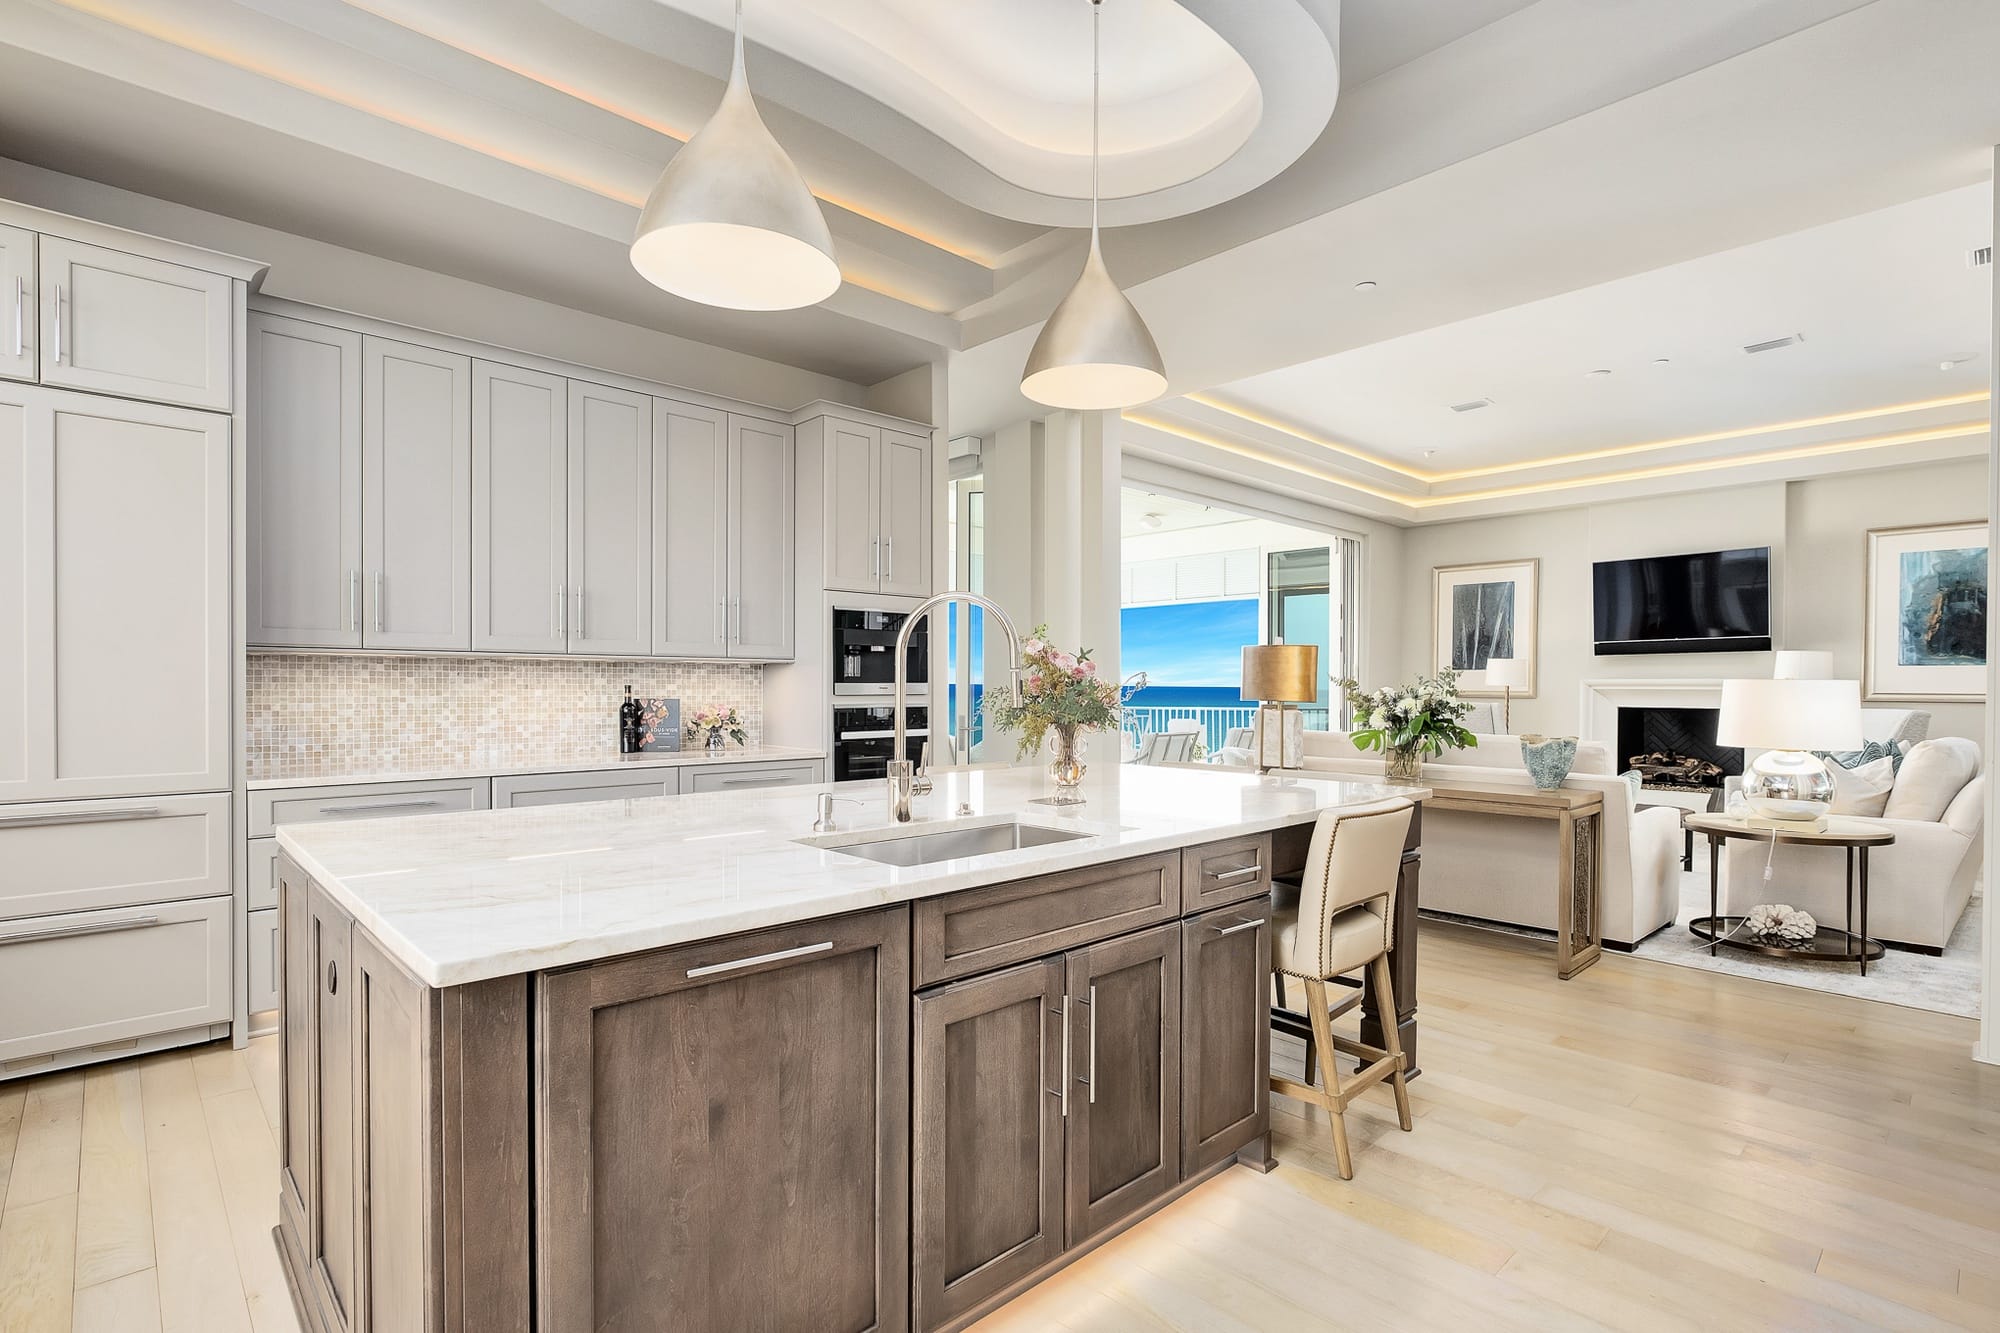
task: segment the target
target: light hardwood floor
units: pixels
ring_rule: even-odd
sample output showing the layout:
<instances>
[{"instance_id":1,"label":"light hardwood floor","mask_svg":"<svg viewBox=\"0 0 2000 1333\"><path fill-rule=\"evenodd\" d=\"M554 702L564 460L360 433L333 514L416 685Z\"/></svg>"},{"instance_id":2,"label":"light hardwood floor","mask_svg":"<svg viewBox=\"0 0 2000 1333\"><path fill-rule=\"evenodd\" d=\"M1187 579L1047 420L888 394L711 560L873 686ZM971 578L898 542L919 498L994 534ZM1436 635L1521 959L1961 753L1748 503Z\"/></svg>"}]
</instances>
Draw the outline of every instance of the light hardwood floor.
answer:
<instances>
[{"instance_id":1,"label":"light hardwood floor","mask_svg":"<svg viewBox=\"0 0 2000 1333\"><path fill-rule=\"evenodd\" d=\"M1297 1102L1274 1098L1279 1168L1267 1177L1233 1169L983 1322L982 1333L1021 1330L1595 1329L2000 1328L2000 1070L1973 1063L1971 1022L1612 955L1573 983L1552 979L1546 945L1454 927L1426 925L1416 1132L1398 1133L1386 1090L1350 1110L1357 1179L1338 1181L1325 1122ZM224 1044L0 1086L0 1332L296 1330L268 1231L275 1220L276 1047L267 1038L238 1053Z\"/></svg>"}]
</instances>

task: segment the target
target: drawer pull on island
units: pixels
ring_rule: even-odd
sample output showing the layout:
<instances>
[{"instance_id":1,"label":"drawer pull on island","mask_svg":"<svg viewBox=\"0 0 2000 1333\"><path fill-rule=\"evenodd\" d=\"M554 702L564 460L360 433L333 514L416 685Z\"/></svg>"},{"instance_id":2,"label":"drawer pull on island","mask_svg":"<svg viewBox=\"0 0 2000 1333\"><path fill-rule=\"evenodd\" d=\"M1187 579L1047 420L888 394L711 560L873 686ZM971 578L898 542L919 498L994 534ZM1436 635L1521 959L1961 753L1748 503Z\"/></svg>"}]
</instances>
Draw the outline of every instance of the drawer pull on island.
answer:
<instances>
[{"instance_id":1,"label":"drawer pull on island","mask_svg":"<svg viewBox=\"0 0 2000 1333\"><path fill-rule=\"evenodd\" d=\"M149 915L76 925L44 928L0 936L0 945L118 932L149 927L158 924L158 916Z\"/></svg>"},{"instance_id":2,"label":"drawer pull on island","mask_svg":"<svg viewBox=\"0 0 2000 1333\"><path fill-rule=\"evenodd\" d=\"M1253 929L1262 924L1261 918L1245 919L1217 931L1218 937L1231 935L1249 929Z\"/></svg>"},{"instance_id":3,"label":"drawer pull on island","mask_svg":"<svg viewBox=\"0 0 2000 1333\"><path fill-rule=\"evenodd\" d=\"M407 800L397 802L319 807L318 813L328 815L337 815L363 813L371 813L395 810L436 808L440 803L434 800Z\"/></svg>"},{"instance_id":4,"label":"drawer pull on island","mask_svg":"<svg viewBox=\"0 0 2000 1333\"><path fill-rule=\"evenodd\" d=\"M1062 1051L1061 1114L1066 1120L1069 1116L1070 1106L1072 1035L1070 1016L1070 998L1065 994L1061 1005Z\"/></svg>"},{"instance_id":5,"label":"drawer pull on island","mask_svg":"<svg viewBox=\"0 0 2000 1333\"><path fill-rule=\"evenodd\" d=\"M1261 873L1263 869L1262 864L1255 864L1224 872L1215 873L1214 877L1219 883Z\"/></svg>"},{"instance_id":6,"label":"drawer pull on island","mask_svg":"<svg viewBox=\"0 0 2000 1333\"><path fill-rule=\"evenodd\" d=\"M65 824L115 822L156 818L161 814L158 807L131 807L122 809L49 813L0 817L0 827L15 828Z\"/></svg>"},{"instance_id":7,"label":"drawer pull on island","mask_svg":"<svg viewBox=\"0 0 2000 1333\"><path fill-rule=\"evenodd\" d=\"M687 970L686 976L689 980L749 968L763 964L797 958L830 951L834 948L834 941L823 941L814 944L747 957L727 962L702 966Z\"/></svg>"}]
</instances>

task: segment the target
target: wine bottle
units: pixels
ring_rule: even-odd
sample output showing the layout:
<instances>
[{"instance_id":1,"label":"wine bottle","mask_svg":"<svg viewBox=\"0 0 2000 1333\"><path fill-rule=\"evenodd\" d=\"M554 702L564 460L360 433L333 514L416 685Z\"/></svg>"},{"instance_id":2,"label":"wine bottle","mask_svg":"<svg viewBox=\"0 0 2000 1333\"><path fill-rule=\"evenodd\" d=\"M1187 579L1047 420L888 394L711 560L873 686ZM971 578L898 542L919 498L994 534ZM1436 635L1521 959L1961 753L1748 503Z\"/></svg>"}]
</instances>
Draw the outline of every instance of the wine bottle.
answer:
<instances>
[{"instance_id":1,"label":"wine bottle","mask_svg":"<svg viewBox=\"0 0 2000 1333\"><path fill-rule=\"evenodd\" d=\"M640 753L643 734L643 712L641 704L633 695L633 687L628 684L625 688L625 699L618 711L620 752L624 754Z\"/></svg>"}]
</instances>

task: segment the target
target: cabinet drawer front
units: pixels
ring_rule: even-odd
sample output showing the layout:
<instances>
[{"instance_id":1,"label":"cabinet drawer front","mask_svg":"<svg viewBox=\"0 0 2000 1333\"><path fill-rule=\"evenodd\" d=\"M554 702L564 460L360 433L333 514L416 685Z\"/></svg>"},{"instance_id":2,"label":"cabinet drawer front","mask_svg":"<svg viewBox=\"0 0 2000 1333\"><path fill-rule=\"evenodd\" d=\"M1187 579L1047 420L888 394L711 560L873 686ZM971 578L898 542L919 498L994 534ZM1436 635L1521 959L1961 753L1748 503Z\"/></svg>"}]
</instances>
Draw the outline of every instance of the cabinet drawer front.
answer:
<instances>
[{"instance_id":1,"label":"cabinet drawer front","mask_svg":"<svg viewBox=\"0 0 2000 1333\"><path fill-rule=\"evenodd\" d=\"M709 769L694 769L685 772L682 790L690 793L747 790L756 788L814 784L821 781L819 764L808 761L792 763L757 765L727 765Z\"/></svg>"},{"instance_id":2,"label":"cabinet drawer front","mask_svg":"<svg viewBox=\"0 0 2000 1333\"><path fill-rule=\"evenodd\" d=\"M1257 835L1185 849L1183 855L1184 912L1190 913L1270 894L1272 846L1269 835Z\"/></svg>"},{"instance_id":3,"label":"cabinet drawer front","mask_svg":"<svg viewBox=\"0 0 2000 1333\"><path fill-rule=\"evenodd\" d=\"M0 1062L226 1021L230 1015L230 897L220 897L7 922L0 926Z\"/></svg>"},{"instance_id":4,"label":"cabinet drawer front","mask_svg":"<svg viewBox=\"0 0 2000 1333\"><path fill-rule=\"evenodd\" d=\"M1168 853L963 892L914 904L916 982L922 986L1086 944L1177 917L1180 913L1180 853Z\"/></svg>"},{"instance_id":5,"label":"cabinet drawer front","mask_svg":"<svg viewBox=\"0 0 2000 1333\"><path fill-rule=\"evenodd\" d=\"M79 801L0 807L0 920L228 894L230 890L229 796L208 796Z\"/></svg>"},{"instance_id":6,"label":"cabinet drawer front","mask_svg":"<svg viewBox=\"0 0 2000 1333\"><path fill-rule=\"evenodd\" d=\"M275 908L247 913L247 1012L254 1013L277 1009L279 1005L278 984L279 913Z\"/></svg>"},{"instance_id":7,"label":"cabinet drawer front","mask_svg":"<svg viewBox=\"0 0 2000 1333\"><path fill-rule=\"evenodd\" d=\"M619 800L678 794L678 771L668 768L637 773L616 771L547 775L504 776L493 779L493 805L498 809Z\"/></svg>"},{"instance_id":8,"label":"cabinet drawer front","mask_svg":"<svg viewBox=\"0 0 2000 1333\"><path fill-rule=\"evenodd\" d=\"M270 836L278 825L482 810L490 807L490 783L485 778L431 782L368 784L251 791L250 837Z\"/></svg>"},{"instance_id":9,"label":"cabinet drawer front","mask_svg":"<svg viewBox=\"0 0 2000 1333\"><path fill-rule=\"evenodd\" d=\"M219 411L230 409L234 283L226 276L45 235L40 244L42 335L41 379L47 384Z\"/></svg>"}]
</instances>

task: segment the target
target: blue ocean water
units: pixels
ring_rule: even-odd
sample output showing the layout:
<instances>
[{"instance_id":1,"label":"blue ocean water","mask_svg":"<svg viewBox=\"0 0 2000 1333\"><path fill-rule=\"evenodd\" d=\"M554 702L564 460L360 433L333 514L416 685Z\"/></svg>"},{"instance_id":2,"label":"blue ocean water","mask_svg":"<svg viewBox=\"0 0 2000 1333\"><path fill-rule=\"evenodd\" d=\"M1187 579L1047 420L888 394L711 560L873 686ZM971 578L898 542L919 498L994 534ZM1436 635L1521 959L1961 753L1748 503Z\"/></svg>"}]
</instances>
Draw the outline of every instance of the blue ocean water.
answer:
<instances>
[{"instance_id":1,"label":"blue ocean water","mask_svg":"<svg viewBox=\"0 0 2000 1333\"><path fill-rule=\"evenodd\" d=\"M1240 707L1245 705L1238 686L1150 686L1136 691L1128 698L1127 703L1135 707Z\"/></svg>"}]
</instances>

